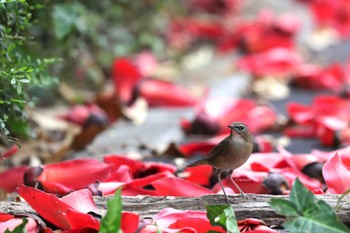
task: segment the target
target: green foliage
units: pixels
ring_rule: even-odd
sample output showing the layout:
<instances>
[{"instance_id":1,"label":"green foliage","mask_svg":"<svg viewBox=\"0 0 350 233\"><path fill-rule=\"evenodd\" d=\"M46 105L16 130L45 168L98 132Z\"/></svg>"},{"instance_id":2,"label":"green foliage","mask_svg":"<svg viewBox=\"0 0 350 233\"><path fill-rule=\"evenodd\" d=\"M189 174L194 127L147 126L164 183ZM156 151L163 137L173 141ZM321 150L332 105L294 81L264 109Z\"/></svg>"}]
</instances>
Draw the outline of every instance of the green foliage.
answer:
<instances>
[{"instance_id":1,"label":"green foliage","mask_svg":"<svg viewBox=\"0 0 350 233\"><path fill-rule=\"evenodd\" d=\"M26 218L22 218L22 223L16 227L13 231L11 231L8 229L6 229L5 233L27 233L27 231L25 227L28 222L28 219Z\"/></svg>"},{"instance_id":2,"label":"green foliage","mask_svg":"<svg viewBox=\"0 0 350 233\"><path fill-rule=\"evenodd\" d=\"M291 191L289 200L287 200L276 198L271 199L269 203L276 212L285 216L289 219L284 226L287 230L293 233L298 232L323 232L327 233L336 232L350 232L350 230L340 221L332 208L324 201L316 198L315 195L302 185L298 178L296 179Z\"/></svg>"},{"instance_id":3,"label":"green foliage","mask_svg":"<svg viewBox=\"0 0 350 233\"><path fill-rule=\"evenodd\" d=\"M122 231L120 227L121 225L122 208L121 193L121 189L118 189L115 193L114 197L107 201L107 213L105 217L101 220L100 226L99 233L122 233Z\"/></svg>"},{"instance_id":4,"label":"green foliage","mask_svg":"<svg viewBox=\"0 0 350 233\"><path fill-rule=\"evenodd\" d=\"M104 82L105 78L109 77L110 67L115 57L120 56L129 56L145 49L151 50L159 55L164 54L165 48L165 33L168 16L177 4L165 0L149 1L128 1L124 0L120 1L106 0L98 2L90 0L64 1L53 0L53 1L35 0L46 8L38 9L33 16L38 23L35 26L34 30L35 36L40 40L39 44L43 47L38 47L36 53L41 54L43 50L49 56L64 58L64 63L55 65L53 70L55 75L59 76L62 80L76 84L79 79L79 88L86 88L94 90L99 90Z\"/></svg>"},{"instance_id":5,"label":"green foliage","mask_svg":"<svg viewBox=\"0 0 350 233\"><path fill-rule=\"evenodd\" d=\"M1 88L0 93L0 131L1 135L9 135L10 131L6 128L9 126L12 132L22 135L28 135L28 127L24 110L25 105L30 101L30 97L27 92L30 87L39 84L47 77L45 73L46 66L56 60L50 59L40 59L31 55L28 49L34 45L32 38L28 31L31 26L32 12L35 7L30 5L24 0L5 0L0 2L0 84Z\"/></svg>"},{"instance_id":6,"label":"green foliage","mask_svg":"<svg viewBox=\"0 0 350 233\"><path fill-rule=\"evenodd\" d=\"M239 233L239 230L237 225L237 221L233 210L231 206L223 205L207 205L206 207L207 213L207 217L212 225L215 226L220 226L224 229L229 233Z\"/></svg>"}]
</instances>

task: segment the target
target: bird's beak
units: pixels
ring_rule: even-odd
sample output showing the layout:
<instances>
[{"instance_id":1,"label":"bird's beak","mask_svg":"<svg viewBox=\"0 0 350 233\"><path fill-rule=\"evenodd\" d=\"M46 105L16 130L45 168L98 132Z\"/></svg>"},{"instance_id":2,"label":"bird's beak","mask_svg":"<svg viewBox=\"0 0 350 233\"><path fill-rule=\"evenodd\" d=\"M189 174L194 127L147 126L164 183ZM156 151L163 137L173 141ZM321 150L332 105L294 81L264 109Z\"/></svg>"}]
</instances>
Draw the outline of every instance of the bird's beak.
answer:
<instances>
[{"instance_id":1,"label":"bird's beak","mask_svg":"<svg viewBox=\"0 0 350 233\"><path fill-rule=\"evenodd\" d=\"M231 125L227 126L231 129L233 129L235 128Z\"/></svg>"}]
</instances>

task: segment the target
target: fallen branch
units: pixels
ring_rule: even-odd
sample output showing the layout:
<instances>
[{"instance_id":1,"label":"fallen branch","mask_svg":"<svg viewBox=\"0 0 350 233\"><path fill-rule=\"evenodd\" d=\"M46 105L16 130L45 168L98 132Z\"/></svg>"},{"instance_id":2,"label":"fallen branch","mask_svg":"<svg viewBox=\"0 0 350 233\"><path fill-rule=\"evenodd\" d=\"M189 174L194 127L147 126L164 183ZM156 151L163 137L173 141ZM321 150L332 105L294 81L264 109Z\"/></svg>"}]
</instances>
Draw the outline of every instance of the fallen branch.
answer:
<instances>
[{"instance_id":1,"label":"fallen branch","mask_svg":"<svg viewBox=\"0 0 350 233\"><path fill-rule=\"evenodd\" d=\"M223 195L208 195L196 198L180 197L159 197L147 196L123 197L123 210L140 214L141 218L154 216L156 214L161 210L165 208L173 208L181 210L205 210L205 205L222 204L226 204ZM238 195L231 195L229 198L238 220L249 218L257 218L263 220L268 226L281 226L286 219L282 216L275 213L269 206L268 201L272 198L283 198L287 200L288 196L274 196L270 195L248 194L249 198L247 199ZM0 212L4 212L18 215L27 214L35 214L35 213L26 202L0 202ZM342 208L336 211L341 221L350 226L350 197L346 195L341 204ZM95 197L94 199L99 210L98 214L104 215L106 211L106 204L108 197ZM334 208L340 195L335 195L327 194L325 195L317 195L317 197L325 201Z\"/></svg>"}]
</instances>

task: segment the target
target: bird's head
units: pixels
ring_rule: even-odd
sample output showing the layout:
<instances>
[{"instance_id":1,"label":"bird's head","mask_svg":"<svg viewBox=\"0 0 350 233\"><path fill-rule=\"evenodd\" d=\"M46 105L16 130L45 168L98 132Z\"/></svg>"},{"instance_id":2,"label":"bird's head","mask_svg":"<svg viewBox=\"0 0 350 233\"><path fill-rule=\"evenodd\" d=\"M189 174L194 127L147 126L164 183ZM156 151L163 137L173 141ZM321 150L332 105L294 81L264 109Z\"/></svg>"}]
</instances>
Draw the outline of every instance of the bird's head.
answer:
<instances>
[{"instance_id":1,"label":"bird's head","mask_svg":"<svg viewBox=\"0 0 350 233\"><path fill-rule=\"evenodd\" d=\"M233 122L232 124L227 127L229 127L231 131L231 135L236 134L240 135L242 138L243 136L243 138L248 140L250 138L250 134L246 125L242 123L238 122Z\"/></svg>"}]
</instances>

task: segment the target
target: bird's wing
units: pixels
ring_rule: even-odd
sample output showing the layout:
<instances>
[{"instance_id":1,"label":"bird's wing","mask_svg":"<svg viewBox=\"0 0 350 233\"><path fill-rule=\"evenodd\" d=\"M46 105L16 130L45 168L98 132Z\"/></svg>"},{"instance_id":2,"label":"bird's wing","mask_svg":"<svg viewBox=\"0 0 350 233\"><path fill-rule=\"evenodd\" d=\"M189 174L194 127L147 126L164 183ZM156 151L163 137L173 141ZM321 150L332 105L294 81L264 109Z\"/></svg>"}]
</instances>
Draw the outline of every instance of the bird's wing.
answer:
<instances>
[{"instance_id":1,"label":"bird's wing","mask_svg":"<svg viewBox=\"0 0 350 233\"><path fill-rule=\"evenodd\" d=\"M211 160L212 158L216 156L221 156L219 155L224 154L227 147L227 144L230 143L230 137L227 137L224 139L218 144L210 151L209 151L207 155L204 159L205 160Z\"/></svg>"}]
</instances>

